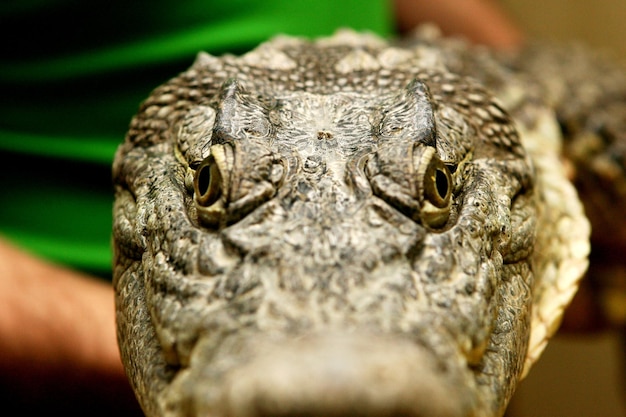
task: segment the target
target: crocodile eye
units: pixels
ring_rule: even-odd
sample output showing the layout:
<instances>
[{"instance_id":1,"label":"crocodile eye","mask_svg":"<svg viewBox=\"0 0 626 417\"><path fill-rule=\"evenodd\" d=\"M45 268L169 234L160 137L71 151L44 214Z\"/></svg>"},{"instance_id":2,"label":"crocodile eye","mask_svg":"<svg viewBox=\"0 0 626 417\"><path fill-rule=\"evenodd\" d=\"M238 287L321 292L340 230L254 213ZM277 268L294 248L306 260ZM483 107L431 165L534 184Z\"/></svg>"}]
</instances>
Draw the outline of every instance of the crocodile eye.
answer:
<instances>
[{"instance_id":1,"label":"crocodile eye","mask_svg":"<svg viewBox=\"0 0 626 417\"><path fill-rule=\"evenodd\" d=\"M225 227L238 221L273 197L282 182L284 171L282 160L274 156L264 145L236 142L229 144L216 144L211 146L209 155L197 165L193 178L193 197L198 221L202 226L213 229ZM234 164L237 160L239 165Z\"/></svg>"},{"instance_id":2,"label":"crocodile eye","mask_svg":"<svg viewBox=\"0 0 626 417\"><path fill-rule=\"evenodd\" d=\"M219 200L222 194L222 177L218 165L212 156L208 156L198 167L194 179L194 184L195 198L198 204L204 207L207 207L212 205Z\"/></svg>"},{"instance_id":3,"label":"crocodile eye","mask_svg":"<svg viewBox=\"0 0 626 417\"><path fill-rule=\"evenodd\" d=\"M427 226L434 229L441 228L447 223L450 213L453 189L453 183L452 174L447 166L439 159L434 148L429 147L419 149L415 149L413 154L414 160L414 171L417 175L417 191L420 202L420 217L422 222Z\"/></svg>"},{"instance_id":4,"label":"crocodile eye","mask_svg":"<svg viewBox=\"0 0 626 417\"><path fill-rule=\"evenodd\" d=\"M442 161L437 158L433 157L427 166L424 178L424 197L434 206L438 208L445 208L449 205L452 192L452 177L450 171Z\"/></svg>"}]
</instances>

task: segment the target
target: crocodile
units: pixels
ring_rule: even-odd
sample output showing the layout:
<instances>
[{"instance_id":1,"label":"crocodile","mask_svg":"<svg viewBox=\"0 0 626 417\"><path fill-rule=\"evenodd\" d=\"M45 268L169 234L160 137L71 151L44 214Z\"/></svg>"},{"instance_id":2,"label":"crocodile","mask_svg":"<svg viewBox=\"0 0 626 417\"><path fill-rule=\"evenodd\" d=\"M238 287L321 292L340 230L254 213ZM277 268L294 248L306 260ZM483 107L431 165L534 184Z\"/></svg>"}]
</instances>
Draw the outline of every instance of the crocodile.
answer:
<instances>
[{"instance_id":1,"label":"crocodile","mask_svg":"<svg viewBox=\"0 0 626 417\"><path fill-rule=\"evenodd\" d=\"M454 38L443 37L427 25L405 39L393 40L346 29L317 40L278 35L241 56L199 54L191 67L158 88L142 103L112 164L115 192L113 235L117 329L123 363L141 407L147 416L430 416L503 416L513 393L554 334L589 265L591 218L611 219L606 200L584 207L579 196L600 195L617 205L625 199L624 175L626 78L620 66L577 48L529 47L519 54L503 54ZM619 241L624 220L617 210L611 236ZM596 193L602 180L610 190Z\"/></svg>"}]
</instances>

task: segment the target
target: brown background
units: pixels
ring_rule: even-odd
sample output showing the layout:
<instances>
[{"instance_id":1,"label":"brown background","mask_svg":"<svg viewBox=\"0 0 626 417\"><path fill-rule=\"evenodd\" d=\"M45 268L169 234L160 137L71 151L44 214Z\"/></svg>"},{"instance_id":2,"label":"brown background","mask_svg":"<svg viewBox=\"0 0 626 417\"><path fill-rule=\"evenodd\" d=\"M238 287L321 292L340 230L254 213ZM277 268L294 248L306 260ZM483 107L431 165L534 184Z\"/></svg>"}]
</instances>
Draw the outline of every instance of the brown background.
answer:
<instances>
[{"instance_id":1,"label":"brown background","mask_svg":"<svg viewBox=\"0 0 626 417\"><path fill-rule=\"evenodd\" d=\"M529 34L557 39L575 39L597 47L606 49L626 60L626 0L499 0Z\"/></svg>"}]
</instances>

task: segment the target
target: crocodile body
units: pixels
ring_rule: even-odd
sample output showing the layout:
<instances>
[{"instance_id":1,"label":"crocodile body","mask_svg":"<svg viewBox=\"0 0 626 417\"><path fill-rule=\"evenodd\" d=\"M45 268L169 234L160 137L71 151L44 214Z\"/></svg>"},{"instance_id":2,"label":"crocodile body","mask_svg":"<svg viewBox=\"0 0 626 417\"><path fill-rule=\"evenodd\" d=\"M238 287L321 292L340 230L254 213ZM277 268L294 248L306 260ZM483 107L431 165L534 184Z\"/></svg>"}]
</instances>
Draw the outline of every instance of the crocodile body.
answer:
<instances>
[{"instance_id":1,"label":"crocodile body","mask_svg":"<svg viewBox=\"0 0 626 417\"><path fill-rule=\"evenodd\" d=\"M130 381L147 416L500 416L520 381L555 332L587 266L590 227L563 161L562 125L571 121L570 137L587 137L586 110L563 104L568 93L534 79L530 61L500 59L486 50L423 33L401 44L391 44L372 35L345 31L314 41L279 36L245 55L216 57L201 53L191 68L157 89L141 106L115 159L114 281L121 352ZM586 98L586 108L602 107Z\"/></svg>"}]
</instances>

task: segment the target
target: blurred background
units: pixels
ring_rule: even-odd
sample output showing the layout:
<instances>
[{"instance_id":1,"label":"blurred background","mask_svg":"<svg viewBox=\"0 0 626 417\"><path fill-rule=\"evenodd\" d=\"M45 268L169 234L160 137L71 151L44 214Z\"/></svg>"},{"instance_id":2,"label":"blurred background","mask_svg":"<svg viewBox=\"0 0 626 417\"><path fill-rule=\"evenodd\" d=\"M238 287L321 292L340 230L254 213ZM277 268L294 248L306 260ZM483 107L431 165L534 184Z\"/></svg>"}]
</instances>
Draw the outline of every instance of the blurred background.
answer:
<instances>
[{"instance_id":1,"label":"blurred background","mask_svg":"<svg viewBox=\"0 0 626 417\"><path fill-rule=\"evenodd\" d=\"M522 382L507 412L506 417L626 417L626 353L617 331L606 331L588 335L558 334L548 346L543 356L531 371L527 379ZM626 0L499 0L529 34L544 38L562 40L576 40L606 51L626 63Z\"/></svg>"},{"instance_id":2,"label":"blurred background","mask_svg":"<svg viewBox=\"0 0 626 417\"><path fill-rule=\"evenodd\" d=\"M593 1L583 0L499 0L526 30L531 34L554 39L573 39L582 41L590 45L608 50L619 56L622 60L626 60L626 0L597 0Z\"/></svg>"}]
</instances>

